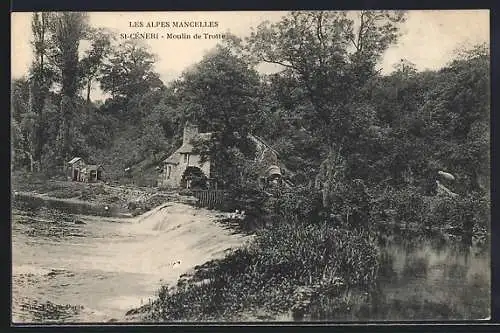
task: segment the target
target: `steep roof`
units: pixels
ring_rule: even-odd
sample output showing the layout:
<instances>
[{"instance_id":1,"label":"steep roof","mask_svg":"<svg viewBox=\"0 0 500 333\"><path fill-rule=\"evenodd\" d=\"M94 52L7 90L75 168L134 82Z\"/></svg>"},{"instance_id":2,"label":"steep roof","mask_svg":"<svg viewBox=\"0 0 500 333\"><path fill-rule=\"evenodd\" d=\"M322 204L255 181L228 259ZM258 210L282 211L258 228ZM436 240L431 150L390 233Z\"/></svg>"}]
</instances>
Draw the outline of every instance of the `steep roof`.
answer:
<instances>
[{"instance_id":1,"label":"steep roof","mask_svg":"<svg viewBox=\"0 0 500 333\"><path fill-rule=\"evenodd\" d=\"M190 143L185 143L175 152L178 153L191 153L193 150L194 146Z\"/></svg>"},{"instance_id":2,"label":"steep roof","mask_svg":"<svg viewBox=\"0 0 500 333\"><path fill-rule=\"evenodd\" d=\"M173 164L177 165L179 160L179 155L178 151L177 151L173 153L173 154L163 161L163 163Z\"/></svg>"},{"instance_id":3,"label":"steep roof","mask_svg":"<svg viewBox=\"0 0 500 333\"><path fill-rule=\"evenodd\" d=\"M198 141L207 142L212 138L213 132L207 132L205 133L197 133L191 141L187 142L183 142L180 148L179 148L167 158L162 163L168 164L172 164L176 165L179 164L180 154L193 153L194 149L193 141ZM249 134L248 138L254 142L259 148L260 155L265 154L267 150L273 153L278 157L280 155L274 149L261 138L255 135Z\"/></svg>"}]
</instances>

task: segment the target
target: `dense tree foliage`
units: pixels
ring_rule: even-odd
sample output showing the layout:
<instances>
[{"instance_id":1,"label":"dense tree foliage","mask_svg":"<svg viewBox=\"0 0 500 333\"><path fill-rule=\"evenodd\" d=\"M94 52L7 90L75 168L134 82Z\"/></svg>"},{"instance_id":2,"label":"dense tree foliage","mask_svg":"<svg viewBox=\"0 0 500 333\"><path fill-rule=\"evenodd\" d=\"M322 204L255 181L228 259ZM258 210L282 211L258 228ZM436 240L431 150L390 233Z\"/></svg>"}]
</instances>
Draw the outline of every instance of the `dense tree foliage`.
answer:
<instances>
[{"instance_id":1,"label":"dense tree foliage","mask_svg":"<svg viewBox=\"0 0 500 333\"><path fill-rule=\"evenodd\" d=\"M359 14L359 22L348 16L347 12L294 12L275 24L262 23L250 37L247 44L248 51L261 61L278 64L290 69L290 76L294 78L311 104L310 128L327 143L349 140L356 134L352 130L365 115L357 114L366 110L358 107L350 108L351 100L362 100L358 92L368 79L375 74L375 66L378 59L388 46L395 42L397 37L397 24L404 20L404 13L364 11ZM359 23L359 29L355 30L355 23Z\"/></svg>"},{"instance_id":2,"label":"dense tree foliage","mask_svg":"<svg viewBox=\"0 0 500 333\"><path fill-rule=\"evenodd\" d=\"M109 57L103 66L100 80L101 88L106 92L111 93L113 97L123 97L129 99L135 95L139 95L143 94L152 88L158 88L163 85L158 75L153 69L155 59L154 55L149 52L145 46L138 45L136 41L127 41L122 43L113 49Z\"/></svg>"},{"instance_id":3,"label":"dense tree foliage","mask_svg":"<svg viewBox=\"0 0 500 333\"><path fill-rule=\"evenodd\" d=\"M421 195L434 195L436 190L435 178L438 170L450 171L458 179L450 187L461 195L480 196L489 192L489 53L485 45L461 52L444 68L434 71L417 71L415 65L404 59L395 64L392 73L383 76L376 69L381 55L399 39L399 25L405 21L405 12L365 11L356 13L315 11L311 12L292 12L275 24L263 23L245 41L233 36L205 55L201 61L185 71L177 81L164 85L154 67L155 56L144 45L129 41L117 43L108 31L89 28L85 15L74 13L34 13L32 22L34 55L30 77L12 82L12 98L14 166L33 170L37 164L45 171L61 169L53 167L75 154L104 164L113 178L124 178L123 169L131 167L155 177L154 167L180 145L182 129L187 121L198 124L201 131L213 132L212 145L197 148L214 154L217 173L227 188L237 186L237 192L256 187L251 180L252 150L246 135L252 133L264 138L277 150L294 183L313 197L320 196L325 212L350 214L366 203L352 201L347 194L355 186L368 202L387 194L387 189L412 191ZM90 90L94 82L111 96L98 106L90 100ZM280 64L281 70L274 74L259 75L255 68L261 62ZM78 44L85 39L88 49L78 53Z\"/></svg>"},{"instance_id":4,"label":"dense tree foliage","mask_svg":"<svg viewBox=\"0 0 500 333\"><path fill-rule=\"evenodd\" d=\"M185 72L178 83L177 93L183 106L186 119L200 126L200 130L212 132L213 139L207 146L198 148L207 151L209 155L213 156L216 172L226 184L236 184L240 178L240 167L244 165L245 160L252 160L254 152L247 135L252 133L257 115L259 94L259 74L225 47L218 47L210 53L197 65Z\"/></svg>"}]
</instances>

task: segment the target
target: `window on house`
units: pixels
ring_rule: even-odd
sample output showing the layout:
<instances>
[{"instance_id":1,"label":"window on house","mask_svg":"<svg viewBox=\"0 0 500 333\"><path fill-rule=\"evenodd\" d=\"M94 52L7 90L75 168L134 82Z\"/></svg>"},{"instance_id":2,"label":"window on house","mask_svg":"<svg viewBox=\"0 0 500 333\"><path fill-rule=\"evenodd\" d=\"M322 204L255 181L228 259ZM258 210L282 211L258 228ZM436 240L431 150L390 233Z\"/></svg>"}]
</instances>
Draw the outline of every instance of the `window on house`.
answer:
<instances>
[{"instance_id":1,"label":"window on house","mask_svg":"<svg viewBox=\"0 0 500 333\"><path fill-rule=\"evenodd\" d=\"M169 164L167 167L167 178L170 178L171 174L171 167Z\"/></svg>"},{"instance_id":2,"label":"window on house","mask_svg":"<svg viewBox=\"0 0 500 333\"><path fill-rule=\"evenodd\" d=\"M189 154L184 154L184 162L188 164L189 164Z\"/></svg>"}]
</instances>

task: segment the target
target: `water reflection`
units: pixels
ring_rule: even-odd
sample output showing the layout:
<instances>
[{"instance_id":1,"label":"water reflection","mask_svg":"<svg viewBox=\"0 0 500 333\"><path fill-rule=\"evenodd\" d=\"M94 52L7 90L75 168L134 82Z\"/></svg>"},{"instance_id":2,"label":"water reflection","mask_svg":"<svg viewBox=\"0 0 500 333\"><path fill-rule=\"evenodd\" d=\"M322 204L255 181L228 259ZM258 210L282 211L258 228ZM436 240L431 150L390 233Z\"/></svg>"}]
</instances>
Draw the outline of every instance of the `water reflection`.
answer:
<instances>
[{"instance_id":1,"label":"water reflection","mask_svg":"<svg viewBox=\"0 0 500 333\"><path fill-rule=\"evenodd\" d=\"M451 241L442 236L432 235L418 235L414 233L409 232L391 236L382 241L381 263L378 286L370 296L368 304L359 307L356 317L363 320L459 320L482 319L487 318L490 314L490 260L488 252L467 242L461 242L459 237L455 240Z\"/></svg>"}]
</instances>

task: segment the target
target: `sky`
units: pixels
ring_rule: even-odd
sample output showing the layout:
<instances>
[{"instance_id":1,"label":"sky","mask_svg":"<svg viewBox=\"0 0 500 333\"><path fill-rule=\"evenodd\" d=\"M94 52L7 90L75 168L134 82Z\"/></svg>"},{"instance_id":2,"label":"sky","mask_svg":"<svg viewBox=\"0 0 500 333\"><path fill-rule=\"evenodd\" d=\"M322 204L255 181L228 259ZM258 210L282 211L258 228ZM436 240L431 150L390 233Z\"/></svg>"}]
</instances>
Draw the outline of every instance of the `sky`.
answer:
<instances>
[{"instance_id":1,"label":"sky","mask_svg":"<svg viewBox=\"0 0 500 333\"><path fill-rule=\"evenodd\" d=\"M382 57L379 66L383 73L390 73L393 69L393 65L403 58L415 64L418 70L437 69L444 67L453 57L457 48L466 47L485 42L490 43L489 10L409 10L406 22L401 27L402 35L396 44L390 47ZM273 22L279 21L286 12L242 11L238 12L89 12L89 23L95 27L105 27L118 33L147 32L164 34L168 32L193 34L206 32L221 33L229 32L240 37L248 36L252 28L265 20ZM184 70L202 59L206 51L211 50L219 41L215 39L185 39L177 40L164 38L156 40L147 40L150 49L157 57L155 69L165 83L177 78ZM31 13L12 12L11 27L11 74L14 79L27 75L32 58L31 41ZM145 24L150 21L200 21L217 22L217 28L147 28L130 27L130 22L141 22ZM259 72L268 73L276 70L275 66L259 66Z\"/></svg>"}]
</instances>

